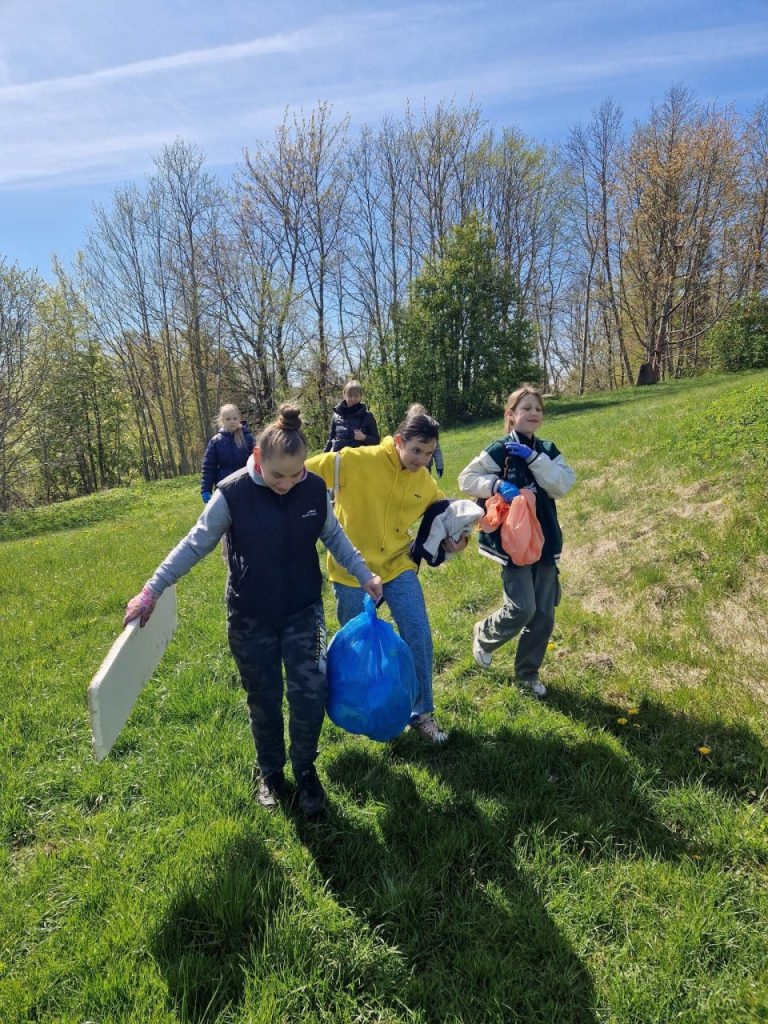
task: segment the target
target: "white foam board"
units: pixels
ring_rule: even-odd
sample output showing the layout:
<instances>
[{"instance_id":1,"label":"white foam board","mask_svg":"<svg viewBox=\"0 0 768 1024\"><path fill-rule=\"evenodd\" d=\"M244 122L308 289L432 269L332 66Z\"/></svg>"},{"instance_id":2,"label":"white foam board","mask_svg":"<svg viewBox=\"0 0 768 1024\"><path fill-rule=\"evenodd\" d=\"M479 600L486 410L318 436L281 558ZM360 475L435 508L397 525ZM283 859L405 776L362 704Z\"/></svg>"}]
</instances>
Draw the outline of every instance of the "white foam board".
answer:
<instances>
[{"instance_id":1,"label":"white foam board","mask_svg":"<svg viewBox=\"0 0 768 1024\"><path fill-rule=\"evenodd\" d=\"M93 753L96 760L101 761L107 756L130 714L141 692L157 666L176 627L176 589L173 585L165 591L158 600L152 615L145 627L140 628L138 619L128 624L113 645L88 687L88 695Z\"/></svg>"}]
</instances>

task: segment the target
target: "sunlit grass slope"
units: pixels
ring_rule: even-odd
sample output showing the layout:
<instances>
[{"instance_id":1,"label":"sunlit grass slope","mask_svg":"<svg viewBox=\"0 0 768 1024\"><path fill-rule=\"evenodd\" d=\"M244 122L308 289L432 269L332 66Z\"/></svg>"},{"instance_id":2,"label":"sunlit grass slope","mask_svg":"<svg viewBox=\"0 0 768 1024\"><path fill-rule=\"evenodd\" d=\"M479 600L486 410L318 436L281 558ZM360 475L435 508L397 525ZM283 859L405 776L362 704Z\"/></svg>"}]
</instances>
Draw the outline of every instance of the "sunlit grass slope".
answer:
<instances>
[{"instance_id":1,"label":"sunlit grass slope","mask_svg":"<svg viewBox=\"0 0 768 1024\"><path fill-rule=\"evenodd\" d=\"M470 656L471 625L499 598L498 569L472 551L422 575L434 628L438 712L453 734L445 750L426 749L410 734L383 746L324 727L319 765L332 801L324 824L259 812L250 795L251 739L225 636L224 565L216 551L179 585L179 630L108 760L97 766L91 758L85 687L119 629L122 608L201 510L195 478L137 487L0 519L0 628L3 722L0 741L0 1023L273 1022L502 1022L747 1024L768 1019L768 833L766 828L768 660L766 473L768 469L768 374L750 374L551 402L542 436L553 438L579 473L576 489L559 504L566 542L562 566L563 599L544 673L551 699L540 705L511 686L512 648L482 674ZM445 490L455 494L458 471L500 431L485 424L444 434Z\"/></svg>"}]
</instances>

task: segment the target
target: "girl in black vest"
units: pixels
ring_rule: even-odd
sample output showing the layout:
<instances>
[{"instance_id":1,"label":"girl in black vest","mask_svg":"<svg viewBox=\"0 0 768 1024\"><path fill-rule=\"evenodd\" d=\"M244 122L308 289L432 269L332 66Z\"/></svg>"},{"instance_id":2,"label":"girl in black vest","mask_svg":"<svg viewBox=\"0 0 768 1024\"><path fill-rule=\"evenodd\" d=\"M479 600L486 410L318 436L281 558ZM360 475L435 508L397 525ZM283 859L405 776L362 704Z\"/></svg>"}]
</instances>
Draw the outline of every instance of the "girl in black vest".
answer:
<instances>
[{"instance_id":1,"label":"girl in black vest","mask_svg":"<svg viewBox=\"0 0 768 1024\"><path fill-rule=\"evenodd\" d=\"M496 492L508 503L525 487L533 489L536 499L536 515L545 538L541 558L532 565L519 566L514 564L501 546L499 532L480 535L479 552L502 565L503 606L474 625L472 650L475 661L483 670L490 667L493 654L504 644L519 635L515 659L515 676L517 684L540 698L546 697L546 688L538 676L554 626L555 609L560 599L558 564L562 548L562 537L554 499L564 496L574 484L575 474L553 442L539 439L536 434L543 420L544 408L541 392L525 383L508 397L505 412L506 436L492 443L463 469L458 478L461 489L472 496L487 499Z\"/></svg>"},{"instance_id":2,"label":"girl in black vest","mask_svg":"<svg viewBox=\"0 0 768 1024\"><path fill-rule=\"evenodd\" d=\"M326 634L321 593L321 575L316 546L318 538L376 601L382 596L381 579L372 574L337 522L323 479L305 470L306 444L298 408L283 404L277 420L263 431L245 468L223 480L193 528L162 563L140 593L127 604L124 623L139 617L142 627L151 614L158 597L208 553L226 533L228 540L228 639L246 694L259 771L255 792L260 805L271 810L287 796L283 769L286 759L282 710L284 665L289 709L289 750L300 808L310 817L321 813L326 797L314 766L327 696L325 669Z\"/></svg>"}]
</instances>

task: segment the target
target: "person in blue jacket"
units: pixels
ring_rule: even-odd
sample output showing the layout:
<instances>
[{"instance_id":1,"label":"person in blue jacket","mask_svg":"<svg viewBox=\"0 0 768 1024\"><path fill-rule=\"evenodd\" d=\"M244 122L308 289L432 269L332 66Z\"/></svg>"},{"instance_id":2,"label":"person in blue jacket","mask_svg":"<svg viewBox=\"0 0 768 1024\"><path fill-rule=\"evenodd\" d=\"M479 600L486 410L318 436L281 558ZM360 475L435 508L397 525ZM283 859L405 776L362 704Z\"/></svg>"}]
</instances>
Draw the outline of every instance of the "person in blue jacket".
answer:
<instances>
[{"instance_id":1,"label":"person in blue jacket","mask_svg":"<svg viewBox=\"0 0 768 1024\"><path fill-rule=\"evenodd\" d=\"M203 459L201 479L201 494L204 504L208 503L215 488L219 482L232 473L244 467L254 448L254 440L246 424L242 422L239 410L234 404L226 404L221 407L218 417L219 431L209 442Z\"/></svg>"},{"instance_id":2,"label":"person in blue jacket","mask_svg":"<svg viewBox=\"0 0 768 1024\"><path fill-rule=\"evenodd\" d=\"M316 544L319 539L335 559L376 602L384 594L381 579L370 570L337 521L323 478L305 470L307 447L298 407L282 404L276 421L262 431L245 467L222 480L191 530L162 562L140 592L127 603L124 625L136 618L144 627L164 589L174 584L211 551L225 534L228 538L227 624L229 645L245 690L257 758L256 799L263 808L274 811L287 797L284 769L286 759L283 712L283 694L287 696L289 745L287 754L293 769L298 806L309 818L319 815L327 799L315 768L319 738L327 701L326 631L322 598L323 581Z\"/></svg>"}]
</instances>

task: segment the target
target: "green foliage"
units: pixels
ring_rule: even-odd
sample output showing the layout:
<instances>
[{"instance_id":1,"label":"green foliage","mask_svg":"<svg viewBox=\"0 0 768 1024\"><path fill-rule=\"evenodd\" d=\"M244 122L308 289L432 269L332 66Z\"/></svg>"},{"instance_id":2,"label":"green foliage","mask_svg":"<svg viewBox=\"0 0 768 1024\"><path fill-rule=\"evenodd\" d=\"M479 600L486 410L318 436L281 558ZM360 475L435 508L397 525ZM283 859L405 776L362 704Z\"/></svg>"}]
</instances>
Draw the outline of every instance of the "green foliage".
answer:
<instances>
[{"instance_id":1,"label":"green foliage","mask_svg":"<svg viewBox=\"0 0 768 1024\"><path fill-rule=\"evenodd\" d=\"M714 368L721 371L730 372L768 367L768 296L754 295L735 304L728 315L708 334L707 343Z\"/></svg>"},{"instance_id":2,"label":"green foliage","mask_svg":"<svg viewBox=\"0 0 768 1024\"><path fill-rule=\"evenodd\" d=\"M758 381L737 386L726 395L715 399L693 417L685 427L682 439L686 454L708 464L721 466L741 462L745 465L755 464L752 471L768 465L768 382ZM672 443L679 448L679 440Z\"/></svg>"},{"instance_id":3,"label":"green foliage","mask_svg":"<svg viewBox=\"0 0 768 1024\"><path fill-rule=\"evenodd\" d=\"M4 511L27 502L30 459L27 440L32 420L32 410L39 379L34 369L41 360L44 346L36 314L37 307L44 292L44 282L35 272L25 272L15 265L10 265L0 255L0 510Z\"/></svg>"},{"instance_id":4,"label":"green foliage","mask_svg":"<svg viewBox=\"0 0 768 1024\"><path fill-rule=\"evenodd\" d=\"M366 374L367 385L365 389L365 400L376 416L381 436L394 432L403 417L403 413L409 404L417 399L410 399L402 386L400 373L395 362L389 362L384 364L373 365Z\"/></svg>"},{"instance_id":5,"label":"green foliage","mask_svg":"<svg viewBox=\"0 0 768 1024\"><path fill-rule=\"evenodd\" d=\"M381 373L378 384L390 394L390 405L403 411L413 400L423 403L432 414L445 423L458 423L497 412L509 391L523 380L539 380L540 372L535 365L531 325L517 314L518 294L512 275L496 255L493 231L474 214L450 229L439 253L427 259L421 271L410 284L408 305L397 314L395 328L399 341L399 363L389 370L389 380Z\"/></svg>"},{"instance_id":6,"label":"green foliage","mask_svg":"<svg viewBox=\"0 0 768 1024\"><path fill-rule=\"evenodd\" d=\"M39 498L48 502L90 493L99 488L118 486L137 468L138 458L127 429L128 413L127 399L116 369L89 333L86 310L61 286L50 292L40 308L48 339L44 368L35 402L31 448L40 470Z\"/></svg>"}]
</instances>

